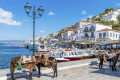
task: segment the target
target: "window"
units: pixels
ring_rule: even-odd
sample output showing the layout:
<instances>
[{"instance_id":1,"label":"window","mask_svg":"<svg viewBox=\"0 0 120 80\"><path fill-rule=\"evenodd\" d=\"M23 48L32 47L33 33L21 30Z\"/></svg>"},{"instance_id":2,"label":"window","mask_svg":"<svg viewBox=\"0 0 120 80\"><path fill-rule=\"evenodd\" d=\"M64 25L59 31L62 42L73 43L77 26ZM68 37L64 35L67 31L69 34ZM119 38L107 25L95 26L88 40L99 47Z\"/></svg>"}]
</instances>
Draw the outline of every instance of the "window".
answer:
<instances>
[{"instance_id":1,"label":"window","mask_svg":"<svg viewBox=\"0 0 120 80\"><path fill-rule=\"evenodd\" d=\"M110 37L112 37L112 33L110 33Z\"/></svg>"},{"instance_id":2,"label":"window","mask_svg":"<svg viewBox=\"0 0 120 80\"><path fill-rule=\"evenodd\" d=\"M94 38L94 32L91 33L91 38Z\"/></svg>"},{"instance_id":3,"label":"window","mask_svg":"<svg viewBox=\"0 0 120 80\"><path fill-rule=\"evenodd\" d=\"M116 37L117 39L117 35L116 33Z\"/></svg>"},{"instance_id":4,"label":"window","mask_svg":"<svg viewBox=\"0 0 120 80\"><path fill-rule=\"evenodd\" d=\"M90 29L90 31L95 31L95 27L93 26L91 26Z\"/></svg>"},{"instance_id":5,"label":"window","mask_svg":"<svg viewBox=\"0 0 120 80\"><path fill-rule=\"evenodd\" d=\"M119 37L120 39L120 35L119 33Z\"/></svg>"},{"instance_id":6,"label":"window","mask_svg":"<svg viewBox=\"0 0 120 80\"><path fill-rule=\"evenodd\" d=\"M86 27L85 26L84 32L88 32L88 28Z\"/></svg>"},{"instance_id":7,"label":"window","mask_svg":"<svg viewBox=\"0 0 120 80\"><path fill-rule=\"evenodd\" d=\"M113 36L114 38L114 34L113 32Z\"/></svg>"},{"instance_id":8,"label":"window","mask_svg":"<svg viewBox=\"0 0 120 80\"><path fill-rule=\"evenodd\" d=\"M99 34L99 38L102 38L102 34L100 32Z\"/></svg>"},{"instance_id":9,"label":"window","mask_svg":"<svg viewBox=\"0 0 120 80\"><path fill-rule=\"evenodd\" d=\"M87 33L85 33L84 37L87 38L89 37Z\"/></svg>"},{"instance_id":10,"label":"window","mask_svg":"<svg viewBox=\"0 0 120 80\"><path fill-rule=\"evenodd\" d=\"M103 38L107 37L106 36L106 33L103 33Z\"/></svg>"}]
</instances>

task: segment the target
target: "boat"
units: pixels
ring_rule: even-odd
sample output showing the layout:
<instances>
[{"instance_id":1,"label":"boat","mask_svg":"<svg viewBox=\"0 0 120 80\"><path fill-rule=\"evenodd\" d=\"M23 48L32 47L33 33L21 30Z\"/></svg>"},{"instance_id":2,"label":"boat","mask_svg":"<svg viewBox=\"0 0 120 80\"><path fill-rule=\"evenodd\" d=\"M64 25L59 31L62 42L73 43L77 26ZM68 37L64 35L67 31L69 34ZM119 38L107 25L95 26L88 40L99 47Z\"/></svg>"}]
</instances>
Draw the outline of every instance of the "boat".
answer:
<instances>
[{"instance_id":1,"label":"boat","mask_svg":"<svg viewBox=\"0 0 120 80\"><path fill-rule=\"evenodd\" d=\"M51 57L52 57L56 58L57 62L68 62L70 60L68 59L64 59L64 58L61 52L53 52L53 50L51 51L47 54Z\"/></svg>"},{"instance_id":2,"label":"boat","mask_svg":"<svg viewBox=\"0 0 120 80\"><path fill-rule=\"evenodd\" d=\"M70 49L68 49L63 52L63 56L65 59L69 59L71 61L79 60L83 57L82 56L78 56L78 54Z\"/></svg>"}]
</instances>

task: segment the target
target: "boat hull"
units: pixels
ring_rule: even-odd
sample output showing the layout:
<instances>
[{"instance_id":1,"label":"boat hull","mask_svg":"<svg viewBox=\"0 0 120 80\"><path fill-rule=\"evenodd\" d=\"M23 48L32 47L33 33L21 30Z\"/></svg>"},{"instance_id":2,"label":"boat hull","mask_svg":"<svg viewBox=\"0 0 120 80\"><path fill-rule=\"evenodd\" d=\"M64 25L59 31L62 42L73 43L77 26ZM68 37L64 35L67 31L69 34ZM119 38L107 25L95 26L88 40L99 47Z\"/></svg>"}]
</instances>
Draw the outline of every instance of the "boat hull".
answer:
<instances>
[{"instance_id":1,"label":"boat hull","mask_svg":"<svg viewBox=\"0 0 120 80\"><path fill-rule=\"evenodd\" d=\"M71 61L80 60L82 58L78 57L64 57L65 59L69 59Z\"/></svg>"},{"instance_id":2,"label":"boat hull","mask_svg":"<svg viewBox=\"0 0 120 80\"><path fill-rule=\"evenodd\" d=\"M57 60L58 63L63 62L68 62L70 60Z\"/></svg>"}]
</instances>

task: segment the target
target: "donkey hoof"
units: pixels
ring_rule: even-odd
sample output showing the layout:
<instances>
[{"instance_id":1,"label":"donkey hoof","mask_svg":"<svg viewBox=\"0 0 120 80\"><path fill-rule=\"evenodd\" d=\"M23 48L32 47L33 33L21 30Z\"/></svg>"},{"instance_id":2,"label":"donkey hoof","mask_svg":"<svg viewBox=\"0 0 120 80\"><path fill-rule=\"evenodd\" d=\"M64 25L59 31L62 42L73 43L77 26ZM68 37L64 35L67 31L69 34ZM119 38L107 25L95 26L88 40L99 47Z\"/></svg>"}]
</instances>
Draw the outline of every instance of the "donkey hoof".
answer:
<instances>
[{"instance_id":1,"label":"donkey hoof","mask_svg":"<svg viewBox=\"0 0 120 80\"><path fill-rule=\"evenodd\" d=\"M11 80L15 80L15 78L11 78Z\"/></svg>"},{"instance_id":2,"label":"donkey hoof","mask_svg":"<svg viewBox=\"0 0 120 80\"><path fill-rule=\"evenodd\" d=\"M37 77L40 78L40 76Z\"/></svg>"}]
</instances>

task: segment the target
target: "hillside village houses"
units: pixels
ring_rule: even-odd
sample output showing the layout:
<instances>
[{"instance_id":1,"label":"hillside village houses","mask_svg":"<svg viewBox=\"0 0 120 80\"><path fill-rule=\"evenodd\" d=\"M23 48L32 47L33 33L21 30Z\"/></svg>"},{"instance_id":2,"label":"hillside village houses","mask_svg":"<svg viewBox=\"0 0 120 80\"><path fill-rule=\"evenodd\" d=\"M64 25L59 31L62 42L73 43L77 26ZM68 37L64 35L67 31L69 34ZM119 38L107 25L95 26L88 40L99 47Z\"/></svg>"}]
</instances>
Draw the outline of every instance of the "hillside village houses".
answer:
<instances>
[{"instance_id":1,"label":"hillside village houses","mask_svg":"<svg viewBox=\"0 0 120 80\"><path fill-rule=\"evenodd\" d=\"M116 9L111 11L107 14L102 15L101 20L112 21L117 21L117 16L120 15L120 8Z\"/></svg>"},{"instance_id":2,"label":"hillside village houses","mask_svg":"<svg viewBox=\"0 0 120 80\"><path fill-rule=\"evenodd\" d=\"M49 37L45 38L48 40L45 43L48 47L53 46L51 47L55 47L72 48L84 49L87 48L94 48L92 49L97 48L97 49L100 48L120 48L120 43L119 45L120 41L119 42L120 38L120 31L114 30L113 31L112 26L104 25L99 23L95 23L91 21L80 21L76 23L71 26L71 29L66 28L62 29L61 33L58 35L59 31L58 33L53 33L49 35ZM116 9L112 11L111 11L107 14L102 15L101 20L112 21L117 21L117 17L120 13L120 8ZM56 37L57 35L58 39L57 41ZM42 42L44 39L43 37L43 40L41 39ZM96 16L94 17L98 17L100 16Z\"/></svg>"},{"instance_id":3,"label":"hillside village houses","mask_svg":"<svg viewBox=\"0 0 120 80\"><path fill-rule=\"evenodd\" d=\"M79 26L80 24L76 26L75 25L75 29L71 29L66 31L61 35L59 39L61 40L59 40L61 43L61 47L67 48L71 48L73 47L81 49L90 48L101 48L101 47L103 44L103 42L105 47L107 45L109 48L111 45L111 48L114 43L111 42L118 41L120 38L120 31L114 30L113 31L112 26L104 25L102 24L89 22L87 23L87 21L81 21L86 23L86 24L81 25L83 26ZM81 23L80 21L79 23ZM114 46L115 48L115 45Z\"/></svg>"}]
</instances>

